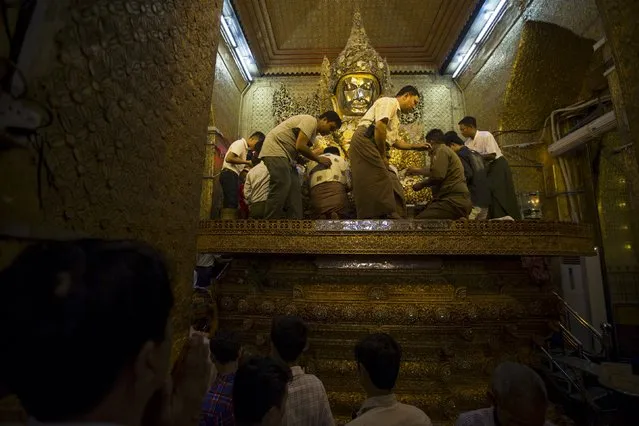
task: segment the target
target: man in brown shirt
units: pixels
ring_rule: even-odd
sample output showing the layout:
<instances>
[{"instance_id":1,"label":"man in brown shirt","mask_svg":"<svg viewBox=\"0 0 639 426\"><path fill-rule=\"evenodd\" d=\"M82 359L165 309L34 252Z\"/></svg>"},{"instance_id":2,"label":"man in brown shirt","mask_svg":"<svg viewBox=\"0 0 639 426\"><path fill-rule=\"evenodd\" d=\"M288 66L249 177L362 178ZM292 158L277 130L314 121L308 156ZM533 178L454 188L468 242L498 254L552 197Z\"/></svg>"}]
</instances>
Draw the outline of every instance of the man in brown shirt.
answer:
<instances>
[{"instance_id":1,"label":"man in brown shirt","mask_svg":"<svg viewBox=\"0 0 639 426\"><path fill-rule=\"evenodd\" d=\"M427 187L431 187L433 192L433 200L416 218L421 219L446 219L455 220L468 217L472 209L472 204L469 191L466 184L463 166L458 156L447 146L443 132L439 129L432 129L426 136L427 141L432 145L433 150L430 170L414 168L408 170L409 174L425 176L429 178L412 186L414 191L419 191Z\"/></svg>"}]
</instances>

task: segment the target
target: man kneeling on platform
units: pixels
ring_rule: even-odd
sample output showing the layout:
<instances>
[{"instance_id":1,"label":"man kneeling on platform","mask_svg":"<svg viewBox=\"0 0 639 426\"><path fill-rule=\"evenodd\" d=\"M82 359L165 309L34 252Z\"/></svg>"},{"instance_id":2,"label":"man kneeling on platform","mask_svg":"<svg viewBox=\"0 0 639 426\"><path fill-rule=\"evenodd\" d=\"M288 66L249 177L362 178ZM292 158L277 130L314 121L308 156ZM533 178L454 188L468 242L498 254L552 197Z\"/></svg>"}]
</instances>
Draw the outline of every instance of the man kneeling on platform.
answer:
<instances>
[{"instance_id":1,"label":"man kneeling on platform","mask_svg":"<svg viewBox=\"0 0 639 426\"><path fill-rule=\"evenodd\" d=\"M347 161L341 158L339 148L332 146L326 148L321 156L330 159L332 163L328 168L320 164L310 163L309 166L308 179L310 191L310 199L313 210L313 216L317 219L347 219L352 217L353 213L350 201L348 197L348 193L351 189L351 172Z\"/></svg>"},{"instance_id":2,"label":"man kneeling on platform","mask_svg":"<svg viewBox=\"0 0 639 426\"><path fill-rule=\"evenodd\" d=\"M422 219L444 219L455 220L468 217L472 209L472 205L468 188L466 184L463 166L459 158L446 144L446 140L443 133L440 129L432 129L426 136L427 142L433 146L431 165L431 169L409 168L407 174L427 176L427 179L414 185L413 190L417 192L427 187L431 187L433 192L433 201L415 218Z\"/></svg>"}]
</instances>

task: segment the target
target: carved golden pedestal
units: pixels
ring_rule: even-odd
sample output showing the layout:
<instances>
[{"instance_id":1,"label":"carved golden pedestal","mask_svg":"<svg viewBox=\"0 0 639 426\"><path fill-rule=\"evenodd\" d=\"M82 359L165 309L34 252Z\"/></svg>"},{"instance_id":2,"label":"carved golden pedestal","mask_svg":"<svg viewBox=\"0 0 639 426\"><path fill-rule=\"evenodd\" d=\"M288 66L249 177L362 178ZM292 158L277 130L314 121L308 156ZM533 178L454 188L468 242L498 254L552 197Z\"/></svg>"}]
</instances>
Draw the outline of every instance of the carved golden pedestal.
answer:
<instances>
[{"instance_id":1,"label":"carved golden pedestal","mask_svg":"<svg viewBox=\"0 0 639 426\"><path fill-rule=\"evenodd\" d=\"M237 330L241 335L249 352L268 352L270 319L276 314L297 314L309 322L311 343L302 364L324 382L334 414L340 421L347 420L365 398L356 380L353 348L358 339L371 332L384 331L396 337L403 347L403 363L396 391L402 401L419 406L438 424L451 424L459 412L483 406L490 372L504 358L535 363L535 341L542 341L549 333L548 323L558 317L558 306L551 293L553 287L548 260L550 256L591 254L590 228L585 226L536 222L501 223L417 221L279 221L237 221L233 222L202 222L198 245L199 251L234 253L230 269L216 287L220 328Z\"/></svg>"}]
</instances>

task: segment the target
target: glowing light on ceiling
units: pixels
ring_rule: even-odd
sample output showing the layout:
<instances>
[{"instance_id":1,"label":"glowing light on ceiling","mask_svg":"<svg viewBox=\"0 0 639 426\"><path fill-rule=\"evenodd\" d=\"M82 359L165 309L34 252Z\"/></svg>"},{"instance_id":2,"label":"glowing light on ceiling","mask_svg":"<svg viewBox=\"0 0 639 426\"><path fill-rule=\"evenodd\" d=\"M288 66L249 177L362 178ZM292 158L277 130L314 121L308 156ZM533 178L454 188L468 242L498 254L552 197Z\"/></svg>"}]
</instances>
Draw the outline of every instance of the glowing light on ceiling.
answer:
<instances>
[{"instance_id":1,"label":"glowing light on ceiling","mask_svg":"<svg viewBox=\"0 0 639 426\"><path fill-rule=\"evenodd\" d=\"M446 67L445 74L452 74L452 78L457 78L466 67L472 58L479 50L503 15L508 3L508 0L486 0L476 15L474 20L468 29L464 38L459 45Z\"/></svg>"},{"instance_id":2,"label":"glowing light on ceiling","mask_svg":"<svg viewBox=\"0 0 639 426\"><path fill-rule=\"evenodd\" d=\"M229 0L224 0L221 21L221 32L224 39L228 45L239 68L244 78L249 82L253 81L253 76L258 73L257 67L252 53L249 47L240 25L236 14Z\"/></svg>"}]
</instances>

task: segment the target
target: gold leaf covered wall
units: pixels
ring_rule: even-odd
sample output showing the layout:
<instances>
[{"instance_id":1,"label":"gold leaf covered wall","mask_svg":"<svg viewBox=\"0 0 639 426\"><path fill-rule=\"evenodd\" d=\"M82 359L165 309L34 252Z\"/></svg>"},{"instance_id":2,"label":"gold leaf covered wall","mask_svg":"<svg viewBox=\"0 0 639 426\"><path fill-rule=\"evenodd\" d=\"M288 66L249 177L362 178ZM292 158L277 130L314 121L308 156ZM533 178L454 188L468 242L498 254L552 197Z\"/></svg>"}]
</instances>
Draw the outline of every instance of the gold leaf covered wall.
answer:
<instances>
[{"instance_id":1,"label":"gold leaf covered wall","mask_svg":"<svg viewBox=\"0 0 639 426\"><path fill-rule=\"evenodd\" d=\"M13 229L29 231L28 238L63 237L68 230L86 236L113 238L135 238L145 240L166 252L175 283L176 306L173 321L176 336L174 350L181 346L188 330L200 188L218 37L221 0L193 1L56 0L37 5L47 9L44 17L25 44L25 73L31 94L50 108L54 116L53 123L38 134L42 149L9 151L0 156L1 220ZM15 248L2 244L2 262L15 255Z\"/></svg>"}]
</instances>

